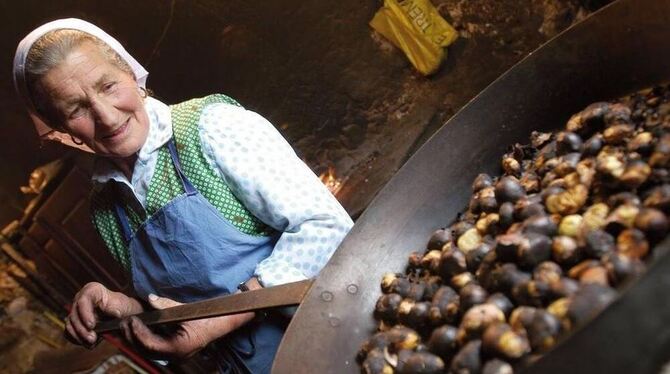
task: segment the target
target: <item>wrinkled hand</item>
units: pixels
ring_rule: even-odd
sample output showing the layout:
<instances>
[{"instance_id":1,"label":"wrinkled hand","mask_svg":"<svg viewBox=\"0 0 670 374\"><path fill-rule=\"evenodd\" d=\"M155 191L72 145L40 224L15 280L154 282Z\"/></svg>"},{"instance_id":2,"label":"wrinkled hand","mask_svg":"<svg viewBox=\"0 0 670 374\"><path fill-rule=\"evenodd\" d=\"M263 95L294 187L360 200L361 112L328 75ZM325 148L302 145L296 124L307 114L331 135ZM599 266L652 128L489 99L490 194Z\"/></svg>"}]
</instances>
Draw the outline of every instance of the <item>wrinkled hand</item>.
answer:
<instances>
[{"instance_id":1,"label":"wrinkled hand","mask_svg":"<svg viewBox=\"0 0 670 374\"><path fill-rule=\"evenodd\" d=\"M191 356L203 348L212 341L228 333L253 318L254 313L241 314L183 322L176 325L176 329L168 334L158 334L149 329L139 318L132 316L122 322L121 327L127 340L139 349L156 358L185 358ZM183 304L170 299L150 294L149 302L155 309L163 309Z\"/></svg>"},{"instance_id":2,"label":"wrinkled hand","mask_svg":"<svg viewBox=\"0 0 670 374\"><path fill-rule=\"evenodd\" d=\"M97 334L93 331L99 319L100 315L110 316L120 318L141 312L143 308L138 301L121 293L111 291L101 284L96 282L92 282L87 284L75 295L70 313L66 319L65 324L65 331L67 339L74 343L91 347L97 340Z\"/></svg>"}]
</instances>

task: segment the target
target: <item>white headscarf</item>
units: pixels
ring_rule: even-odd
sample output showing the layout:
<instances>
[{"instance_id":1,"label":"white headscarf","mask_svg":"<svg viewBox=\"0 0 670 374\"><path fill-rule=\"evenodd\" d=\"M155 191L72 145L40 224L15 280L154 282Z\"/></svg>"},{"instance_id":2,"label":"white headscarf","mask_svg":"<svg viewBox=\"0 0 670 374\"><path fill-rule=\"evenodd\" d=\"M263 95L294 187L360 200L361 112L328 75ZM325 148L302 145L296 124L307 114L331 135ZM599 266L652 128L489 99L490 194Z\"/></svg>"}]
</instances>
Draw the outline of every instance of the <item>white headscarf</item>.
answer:
<instances>
[{"instance_id":1,"label":"white headscarf","mask_svg":"<svg viewBox=\"0 0 670 374\"><path fill-rule=\"evenodd\" d=\"M78 144L73 141L71 136L65 133L57 131L48 126L46 122L37 112L28 90L25 73L25 66L27 55L34 42L50 31L61 29L72 29L82 31L92 35L109 45L132 69L139 87L145 88L148 72L141 66L137 60L130 55L118 41L101 29L91 23L75 18L68 18L49 22L37 28L27 35L18 45L14 59L13 72L15 89L24 102L40 138L56 141L85 151L92 152L90 148L84 144Z\"/></svg>"}]
</instances>

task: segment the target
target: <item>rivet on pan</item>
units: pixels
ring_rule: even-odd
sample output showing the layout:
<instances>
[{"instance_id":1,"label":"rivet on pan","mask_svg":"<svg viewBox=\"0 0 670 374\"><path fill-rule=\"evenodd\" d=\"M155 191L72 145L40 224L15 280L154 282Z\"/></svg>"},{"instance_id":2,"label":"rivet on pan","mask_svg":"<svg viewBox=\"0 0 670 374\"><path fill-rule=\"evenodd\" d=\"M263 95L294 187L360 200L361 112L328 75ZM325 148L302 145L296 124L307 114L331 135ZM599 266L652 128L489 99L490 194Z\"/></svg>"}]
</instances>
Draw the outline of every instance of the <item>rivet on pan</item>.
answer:
<instances>
[{"instance_id":1,"label":"rivet on pan","mask_svg":"<svg viewBox=\"0 0 670 374\"><path fill-rule=\"evenodd\" d=\"M333 300L333 295L332 293L328 291L324 291L323 293L322 291L321 297L323 301L329 302Z\"/></svg>"},{"instance_id":2,"label":"rivet on pan","mask_svg":"<svg viewBox=\"0 0 670 374\"><path fill-rule=\"evenodd\" d=\"M351 284L347 286L347 291L351 294L356 294L358 291L358 286L355 284Z\"/></svg>"},{"instance_id":3,"label":"rivet on pan","mask_svg":"<svg viewBox=\"0 0 670 374\"><path fill-rule=\"evenodd\" d=\"M339 318L335 317L330 317L328 321L329 325L333 327L336 327L340 325L341 321Z\"/></svg>"}]
</instances>

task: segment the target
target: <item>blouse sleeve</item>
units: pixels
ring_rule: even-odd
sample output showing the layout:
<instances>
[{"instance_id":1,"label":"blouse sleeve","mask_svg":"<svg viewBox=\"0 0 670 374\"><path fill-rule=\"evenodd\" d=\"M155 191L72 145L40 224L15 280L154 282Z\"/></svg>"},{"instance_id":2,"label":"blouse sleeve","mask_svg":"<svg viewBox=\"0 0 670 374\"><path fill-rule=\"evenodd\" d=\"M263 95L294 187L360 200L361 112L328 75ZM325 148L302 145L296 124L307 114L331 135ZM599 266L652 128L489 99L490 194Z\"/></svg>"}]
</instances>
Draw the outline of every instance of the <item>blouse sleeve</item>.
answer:
<instances>
[{"instance_id":1,"label":"blouse sleeve","mask_svg":"<svg viewBox=\"0 0 670 374\"><path fill-rule=\"evenodd\" d=\"M262 285L266 287L297 281L313 277L321 270L352 226L353 222L346 212L330 192L296 154L279 132L264 118L256 113L237 106L225 104L214 104L205 108L200 119L201 140L206 158L250 212L262 221L282 233L271 255L256 266L255 273Z\"/></svg>"}]
</instances>

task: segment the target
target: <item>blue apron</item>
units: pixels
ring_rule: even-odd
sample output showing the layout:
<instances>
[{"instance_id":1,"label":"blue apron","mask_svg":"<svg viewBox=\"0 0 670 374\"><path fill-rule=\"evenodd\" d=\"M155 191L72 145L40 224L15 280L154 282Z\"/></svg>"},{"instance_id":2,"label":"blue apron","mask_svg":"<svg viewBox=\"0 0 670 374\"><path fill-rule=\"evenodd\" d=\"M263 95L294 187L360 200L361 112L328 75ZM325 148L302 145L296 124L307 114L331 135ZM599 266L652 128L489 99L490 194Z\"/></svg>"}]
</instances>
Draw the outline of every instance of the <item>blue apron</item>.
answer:
<instances>
[{"instance_id":1,"label":"blue apron","mask_svg":"<svg viewBox=\"0 0 670 374\"><path fill-rule=\"evenodd\" d=\"M174 142L170 140L167 144L173 164L181 180L185 193L176 197L144 222L133 235L124 209L117 202L116 211L130 252L133 284L138 295L146 300L150 293L187 303L234 293L238 285L252 277L257 264L270 255L278 236L266 237L253 236L242 233L224 218L216 208L203 197L182 171ZM271 314L262 319L255 319L210 345L221 371L225 373L268 373L287 323L286 318Z\"/></svg>"}]
</instances>

